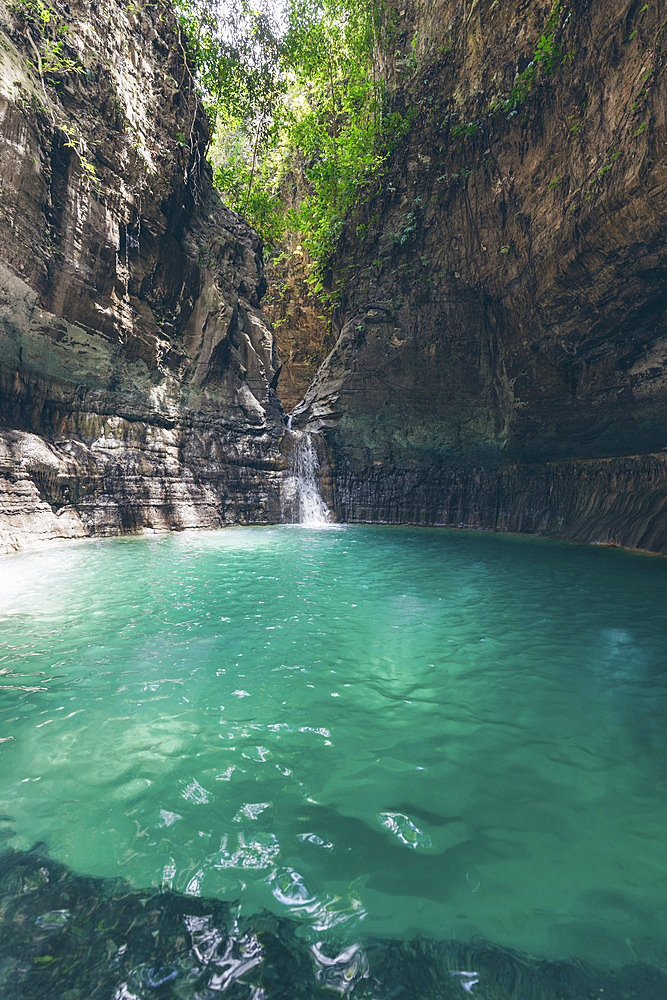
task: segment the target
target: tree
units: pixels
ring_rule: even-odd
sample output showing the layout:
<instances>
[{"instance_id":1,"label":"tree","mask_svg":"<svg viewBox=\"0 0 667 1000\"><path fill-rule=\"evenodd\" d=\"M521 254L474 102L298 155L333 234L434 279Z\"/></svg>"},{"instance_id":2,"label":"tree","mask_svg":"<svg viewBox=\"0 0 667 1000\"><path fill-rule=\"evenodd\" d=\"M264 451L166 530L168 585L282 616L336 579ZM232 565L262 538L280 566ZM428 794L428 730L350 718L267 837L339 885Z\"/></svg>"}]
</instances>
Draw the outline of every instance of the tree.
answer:
<instances>
[{"instance_id":1,"label":"tree","mask_svg":"<svg viewBox=\"0 0 667 1000\"><path fill-rule=\"evenodd\" d=\"M298 232L315 263L315 283L338 240L345 217L353 206L370 194L393 143L406 125L400 115L387 111L386 90L379 57L381 41L388 37L388 20L381 0L286 0L283 23L278 25L266 0L181 0L180 15L193 53L196 76L214 129L210 153L215 181L230 206L248 217L271 246L288 230ZM296 206L286 204L285 182L295 162L303 164L308 189Z\"/></svg>"}]
</instances>

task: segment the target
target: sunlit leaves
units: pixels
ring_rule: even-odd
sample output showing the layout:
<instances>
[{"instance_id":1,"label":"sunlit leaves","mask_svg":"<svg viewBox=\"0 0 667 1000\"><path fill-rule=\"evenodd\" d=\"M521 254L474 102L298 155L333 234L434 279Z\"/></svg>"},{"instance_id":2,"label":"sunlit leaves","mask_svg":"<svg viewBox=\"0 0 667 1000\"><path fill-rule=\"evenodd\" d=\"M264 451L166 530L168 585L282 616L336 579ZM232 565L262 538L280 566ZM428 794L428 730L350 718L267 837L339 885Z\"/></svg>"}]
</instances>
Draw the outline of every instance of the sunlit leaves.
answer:
<instances>
[{"instance_id":1,"label":"sunlit leaves","mask_svg":"<svg viewBox=\"0 0 667 1000\"><path fill-rule=\"evenodd\" d=\"M286 228L298 233L319 268L334 249L347 214L369 191L404 123L398 116L386 114L384 85L378 59L379 40L385 32L383 0L285 0L284 15L278 24L269 0L181 0L180 11L194 58L198 81L215 129L211 152L215 181L228 203L250 219L270 244L280 239Z\"/></svg>"}]
</instances>

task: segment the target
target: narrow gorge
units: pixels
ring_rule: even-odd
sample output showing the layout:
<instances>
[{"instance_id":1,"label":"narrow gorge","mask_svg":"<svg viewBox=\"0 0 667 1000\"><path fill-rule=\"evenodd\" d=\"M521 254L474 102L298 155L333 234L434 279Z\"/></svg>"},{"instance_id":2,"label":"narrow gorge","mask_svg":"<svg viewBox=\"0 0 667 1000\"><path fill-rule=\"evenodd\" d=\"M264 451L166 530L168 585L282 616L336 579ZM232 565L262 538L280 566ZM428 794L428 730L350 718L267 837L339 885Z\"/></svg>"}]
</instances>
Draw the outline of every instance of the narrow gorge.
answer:
<instances>
[{"instance_id":1,"label":"narrow gorge","mask_svg":"<svg viewBox=\"0 0 667 1000\"><path fill-rule=\"evenodd\" d=\"M666 551L664 301L665 114L664 13L660 3L516 3L391 1L394 35L381 63L393 108L410 110L407 128L386 163L381 182L348 216L326 274L335 344L293 415L294 428L319 434L324 491L339 521L439 525L534 533L661 552ZM280 394L280 355L261 304L266 288L261 241L252 228L219 201L205 157L209 134L180 27L168 3L72 2L65 12L69 34L50 70L34 58L34 25L16 3L2 11L0 222L2 228L0 542L3 552L55 538L282 521L290 500L289 442Z\"/></svg>"},{"instance_id":2,"label":"narrow gorge","mask_svg":"<svg viewBox=\"0 0 667 1000\"><path fill-rule=\"evenodd\" d=\"M667 375L665 361L666 3L655 0L0 0L0 1000L665 1000L667 994L666 782Z\"/></svg>"}]
</instances>

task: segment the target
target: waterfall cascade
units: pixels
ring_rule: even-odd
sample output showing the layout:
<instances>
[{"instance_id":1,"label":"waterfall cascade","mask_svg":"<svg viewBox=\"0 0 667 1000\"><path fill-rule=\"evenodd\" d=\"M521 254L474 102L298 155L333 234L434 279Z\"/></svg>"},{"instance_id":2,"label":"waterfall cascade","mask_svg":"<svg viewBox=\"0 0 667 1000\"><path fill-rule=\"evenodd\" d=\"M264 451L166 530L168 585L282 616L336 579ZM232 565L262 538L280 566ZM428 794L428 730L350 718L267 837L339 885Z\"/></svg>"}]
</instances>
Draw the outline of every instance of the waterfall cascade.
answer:
<instances>
[{"instance_id":1,"label":"waterfall cascade","mask_svg":"<svg viewBox=\"0 0 667 1000\"><path fill-rule=\"evenodd\" d=\"M322 527L332 523L332 516L320 493L317 477L319 464L316 450L310 432L291 430L288 423L288 432L292 441L290 456L289 475L285 492L285 507L291 521L312 527Z\"/></svg>"}]
</instances>

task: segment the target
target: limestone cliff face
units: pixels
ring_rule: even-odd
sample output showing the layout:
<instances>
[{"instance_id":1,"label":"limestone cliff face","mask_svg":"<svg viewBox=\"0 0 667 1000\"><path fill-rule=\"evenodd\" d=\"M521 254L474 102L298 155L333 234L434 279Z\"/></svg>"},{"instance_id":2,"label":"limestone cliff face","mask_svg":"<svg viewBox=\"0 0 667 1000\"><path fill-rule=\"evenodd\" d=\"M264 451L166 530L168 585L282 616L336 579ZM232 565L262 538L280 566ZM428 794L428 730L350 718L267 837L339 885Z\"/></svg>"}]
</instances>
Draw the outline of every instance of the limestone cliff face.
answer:
<instances>
[{"instance_id":1,"label":"limestone cliff face","mask_svg":"<svg viewBox=\"0 0 667 1000\"><path fill-rule=\"evenodd\" d=\"M397 101L419 109L390 163L382 189L351 221L332 270L332 285L340 289L339 339L299 409L300 424L323 431L334 463L338 516L348 520L432 523L526 531L666 551L665 491L667 402L665 364L665 255L666 131L665 27L663 5L591 0L585 3L410 0L394 5L396 57L388 68Z\"/></svg>"},{"instance_id":2,"label":"limestone cliff face","mask_svg":"<svg viewBox=\"0 0 667 1000\"><path fill-rule=\"evenodd\" d=\"M208 129L196 95L176 21L168 3L55 2L55 19L46 32L27 16L30 4L0 11L0 551L40 539L160 528L279 521L283 413L274 391L278 368L272 335L258 306L264 287L260 241L252 229L219 202L203 158ZM50 32L65 26L64 45L53 55Z\"/></svg>"},{"instance_id":3,"label":"limestone cliff face","mask_svg":"<svg viewBox=\"0 0 667 1000\"><path fill-rule=\"evenodd\" d=\"M281 402L288 413L303 398L319 366L333 346L327 309L312 293L308 280L312 268L306 253L296 241L291 241L268 259L266 270L268 286L263 302L263 308L274 329L282 364L279 387Z\"/></svg>"}]
</instances>

